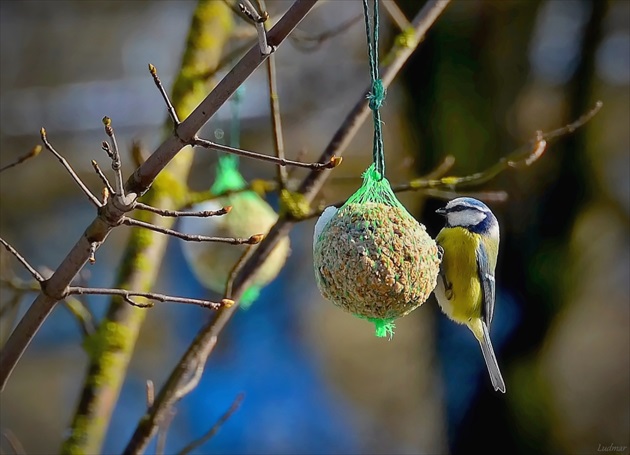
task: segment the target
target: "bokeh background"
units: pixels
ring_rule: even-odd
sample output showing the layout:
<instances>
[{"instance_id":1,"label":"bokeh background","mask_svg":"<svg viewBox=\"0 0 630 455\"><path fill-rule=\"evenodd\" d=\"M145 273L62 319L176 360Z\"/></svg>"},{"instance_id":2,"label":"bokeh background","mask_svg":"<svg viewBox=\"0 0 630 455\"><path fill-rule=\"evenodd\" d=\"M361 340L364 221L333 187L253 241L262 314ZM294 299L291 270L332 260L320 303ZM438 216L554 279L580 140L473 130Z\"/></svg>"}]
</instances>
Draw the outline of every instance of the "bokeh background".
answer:
<instances>
[{"instance_id":1,"label":"bokeh background","mask_svg":"<svg viewBox=\"0 0 630 455\"><path fill-rule=\"evenodd\" d=\"M245 401L215 437L195 453L255 454L394 453L398 454L495 452L512 453L594 453L611 445L626 454L630 445L630 2L623 0L464 0L451 3L389 91L383 115L389 180L399 184L433 169L448 153L456 158L452 174L465 175L482 170L529 142L538 130L550 130L574 120L602 99L603 110L585 127L552 143L543 159L528 169L504 173L480 189L508 191L508 202L491 204L502 228L497 301L492 336L508 389L505 395L493 393L477 343L465 328L453 324L442 315L433 299L399 322L392 341L374 338L372 326L324 302L314 284L311 250L313 222L302 222L291 234L292 253L286 267L249 311L239 311L223 333L198 388L178 404L168 435L167 453L173 453L211 427L241 391ZM105 139L100 120L106 114L114 119L127 173L134 169L127 151L132 140L140 140L149 151L159 143L166 111L145 67L151 61L168 86L177 72L194 3L169 1L53 1L0 2L0 166L9 163L38 143L38 130L45 125L51 141L96 192L100 187L89 160L107 163L99 142ZM369 82L364 28L360 20L317 46L303 40L361 15L360 1L328 1L320 4L298 29L302 40L288 40L277 53L279 87L288 156L315 160ZM78 400L87 363L76 321L60 306L43 326L0 398L1 427L14 433L29 454L57 452ZM0 233L38 268L55 268L94 216L93 209L57 162L46 153L0 176ZM104 453L120 453L145 409L145 380L161 384L209 314L201 309L162 303L152 309L142 331L105 443ZM242 146L263 153L273 153L264 71L260 69L248 80L242 112ZM320 195L323 202L344 199L358 187L360 174L370 162L372 126L365 125ZM211 297L194 279L176 241L170 243L155 291L194 297ZM123 227L112 234L83 278L95 287L112 285L128 233ZM444 202L413 193L401 195L402 201L434 236L442 226L433 211ZM214 179L215 152L199 152L190 180L192 189L207 189ZM13 292L2 287L1 340L33 298L25 295L18 311L8 310ZM275 170L270 164L242 160L246 178L273 178ZM391 44L398 30L383 9L383 50ZM207 136L230 125L227 107L204 130ZM2 272L28 278L15 260L2 252ZM421 8L422 1L398 0L409 19ZM272 18L287 10L289 1L267 1ZM102 317L108 300L87 299L96 317ZM4 439L1 453L12 453Z\"/></svg>"}]
</instances>

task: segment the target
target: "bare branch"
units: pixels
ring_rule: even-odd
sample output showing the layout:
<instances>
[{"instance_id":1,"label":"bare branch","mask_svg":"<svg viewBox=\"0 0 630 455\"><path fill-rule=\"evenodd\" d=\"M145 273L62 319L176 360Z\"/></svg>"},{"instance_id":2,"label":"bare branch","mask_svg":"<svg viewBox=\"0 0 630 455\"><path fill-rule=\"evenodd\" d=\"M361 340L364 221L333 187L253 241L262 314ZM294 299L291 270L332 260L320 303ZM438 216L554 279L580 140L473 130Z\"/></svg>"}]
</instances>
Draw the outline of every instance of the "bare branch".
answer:
<instances>
[{"instance_id":1,"label":"bare branch","mask_svg":"<svg viewBox=\"0 0 630 455\"><path fill-rule=\"evenodd\" d=\"M252 253L253 249L253 245L245 250L237 262L233 267L229 274L225 289L224 297L230 299L232 298L232 289L234 281L236 277L240 271L243 265Z\"/></svg>"},{"instance_id":2,"label":"bare branch","mask_svg":"<svg viewBox=\"0 0 630 455\"><path fill-rule=\"evenodd\" d=\"M244 393L239 393L230 407L217 421L203 436L187 445L177 453L179 455L186 455L207 442L218 432L221 427L239 408L244 398Z\"/></svg>"},{"instance_id":3,"label":"bare branch","mask_svg":"<svg viewBox=\"0 0 630 455\"><path fill-rule=\"evenodd\" d=\"M26 452L21 442L17 437L11 430L7 429L2 429L2 435L9 445L11 449L15 455L26 455Z\"/></svg>"},{"instance_id":4,"label":"bare branch","mask_svg":"<svg viewBox=\"0 0 630 455\"><path fill-rule=\"evenodd\" d=\"M561 128L552 131L547 133L543 133L542 139L548 140L568 134L572 133L592 119L599 111L603 106L603 102L600 100L598 100L593 108L575 121Z\"/></svg>"},{"instance_id":5,"label":"bare branch","mask_svg":"<svg viewBox=\"0 0 630 455\"><path fill-rule=\"evenodd\" d=\"M115 194L115 190L114 189L111 185L109 181L103 172L100 168L98 164L95 160L92 160L91 163L95 171L98 175L102 181L109 192L109 194Z\"/></svg>"},{"instance_id":6,"label":"bare branch","mask_svg":"<svg viewBox=\"0 0 630 455\"><path fill-rule=\"evenodd\" d=\"M126 301L135 306L142 308L148 308L154 306L153 303L140 303L130 299L133 297L141 297L150 300L162 302L168 302L190 304L202 307L216 310L223 306L231 306L234 302L230 299L223 299L220 303L199 299L171 296L157 293L130 291L125 289L103 288L73 287L67 287L66 295L114 295L122 297Z\"/></svg>"},{"instance_id":7,"label":"bare branch","mask_svg":"<svg viewBox=\"0 0 630 455\"><path fill-rule=\"evenodd\" d=\"M146 402L147 408L149 408L153 405L155 397L155 387L153 381L149 379L147 379L146 384Z\"/></svg>"},{"instance_id":8,"label":"bare branch","mask_svg":"<svg viewBox=\"0 0 630 455\"><path fill-rule=\"evenodd\" d=\"M89 255L88 260L90 264L94 264L96 262L95 255L96 249L98 248L98 244L97 242L93 242L90 244Z\"/></svg>"},{"instance_id":9,"label":"bare branch","mask_svg":"<svg viewBox=\"0 0 630 455\"><path fill-rule=\"evenodd\" d=\"M159 215L169 217L202 217L202 218L215 216L219 216L224 215L230 213L232 206L227 206L215 211L177 211L161 209L154 207L138 202L135 206L136 209L143 210L159 214Z\"/></svg>"},{"instance_id":10,"label":"bare branch","mask_svg":"<svg viewBox=\"0 0 630 455\"><path fill-rule=\"evenodd\" d=\"M163 422L159 426L157 435L156 448L156 455L164 455L165 451L167 433L170 426L176 414L176 409L171 409L167 414Z\"/></svg>"},{"instance_id":11,"label":"bare branch","mask_svg":"<svg viewBox=\"0 0 630 455\"><path fill-rule=\"evenodd\" d=\"M205 139L195 138L190 141L190 145L197 146L246 157L274 163L280 166L293 166L316 170L332 169L341 164L342 159L340 157L332 156L326 163L304 163L275 157L235 148L220 144Z\"/></svg>"},{"instance_id":12,"label":"bare branch","mask_svg":"<svg viewBox=\"0 0 630 455\"><path fill-rule=\"evenodd\" d=\"M401 32L404 32L412 27L412 25L400 9L395 0L383 0L381 3L385 8L387 12Z\"/></svg>"},{"instance_id":13,"label":"bare branch","mask_svg":"<svg viewBox=\"0 0 630 455\"><path fill-rule=\"evenodd\" d=\"M14 256L27 270L31 275L36 280L40 283L44 282L45 280L40 273L31 266L26 259L22 256L8 243L0 237L0 243L4 246L6 250Z\"/></svg>"},{"instance_id":14,"label":"bare branch","mask_svg":"<svg viewBox=\"0 0 630 455\"><path fill-rule=\"evenodd\" d=\"M290 39L297 48L303 51L313 51L319 48L324 42L341 34L349 30L351 26L363 20L363 15L360 14L352 18L331 29L319 34L313 35L308 34L298 29L291 35Z\"/></svg>"},{"instance_id":15,"label":"bare branch","mask_svg":"<svg viewBox=\"0 0 630 455\"><path fill-rule=\"evenodd\" d=\"M270 55L266 62L268 83L269 97L272 125L274 148L277 158L281 160L285 159L284 141L283 137L280 107L277 84L277 75L274 55ZM287 169L283 166L277 166L277 175L278 185L281 190L286 188L288 179ZM265 8L264 0L258 0L261 8Z\"/></svg>"},{"instance_id":16,"label":"bare branch","mask_svg":"<svg viewBox=\"0 0 630 455\"><path fill-rule=\"evenodd\" d=\"M72 315L77 322L84 337L92 336L96 331L95 319L93 314L85 304L78 299L71 297L66 297L63 302L64 306Z\"/></svg>"},{"instance_id":17,"label":"bare branch","mask_svg":"<svg viewBox=\"0 0 630 455\"><path fill-rule=\"evenodd\" d=\"M262 55L269 56L275 51L275 47L269 45L267 41L267 34L264 22L268 20L269 16L267 12L263 11L261 16L249 0L244 0L239 5L241 12L247 16L254 24L256 28L258 37L260 51Z\"/></svg>"},{"instance_id":18,"label":"bare branch","mask_svg":"<svg viewBox=\"0 0 630 455\"><path fill-rule=\"evenodd\" d=\"M102 206L100 202L91 192L78 176L65 158L60 155L52 146L48 141L46 131L44 128L41 128L40 133L43 142L47 150L49 150L58 160L61 163L91 202L97 207L99 208Z\"/></svg>"},{"instance_id":19,"label":"bare branch","mask_svg":"<svg viewBox=\"0 0 630 455\"><path fill-rule=\"evenodd\" d=\"M174 125L175 131L180 123L181 123L176 112L175 108L170 100L169 96L162 83L157 73L157 70L155 66L149 63L148 67L154 81L154 82L163 98L163 99L167 106L167 110L170 117Z\"/></svg>"},{"instance_id":20,"label":"bare branch","mask_svg":"<svg viewBox=\"0 0 630 455\"><path fill-rule=\"evenodd\" d=\"M199 235L186 234L170 229L161 227L148 223L127 217L123 217L122 224L140 227L176 237L186 241L205 242L213 242L226 243L236 245L246 244L251 245L259 243L264 238L264 234L256 234L246 239L241 238L214 237Z\"/></svg>"},{"instance_id":21,"label":"bare branch","mask_svg":"<svg viewBox=\"0 0 630 455\"><path fill-rule=\"evenodd\" d=\"M40 153L42 149L41 145L36 145L28 152L20 157L15 161L4 166L0 168L0 173L11 168L16 166L31 158L36 157Z\"/></svg>"},{"instance_id":22,"label":"bare branch","mask_svg":"<svg viewBox=\"0 0 630 455\"><path fill-rule=\"evenodd\" d=\"M204 364L199 364L193 371L193 372L189 379L175 392L175 396L177 401L181 400L184 396L188 395L191 391L195 389L199 382L203 374L204 368Z\"/></svg>"},{"instance_id":23,"label":"bare branch","mask_svg":"<svg viewBox=\"0 0 630 455\"><path fill-rule=\"evenodd\" d=\"M115 190L115 194L125 198L125 193L122 172L122 164L114 131L110 117L105 116L102 120L104 125L106 134L109 136L112 142L111 148L107 145L106 150L112 161L111 167L115 174L114 186ZM103 145L108 144L104 142Z\"/></svg>"}]
</instances>

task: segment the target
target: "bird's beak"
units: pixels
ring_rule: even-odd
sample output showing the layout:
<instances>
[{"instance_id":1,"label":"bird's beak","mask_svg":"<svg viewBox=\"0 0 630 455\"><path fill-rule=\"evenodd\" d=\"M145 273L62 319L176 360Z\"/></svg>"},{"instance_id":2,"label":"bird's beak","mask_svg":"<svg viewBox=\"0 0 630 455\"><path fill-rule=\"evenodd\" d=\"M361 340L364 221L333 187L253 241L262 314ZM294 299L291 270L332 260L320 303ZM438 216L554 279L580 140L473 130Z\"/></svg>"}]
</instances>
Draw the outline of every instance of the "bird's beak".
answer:
<instances>
[{"instance_id":1,"label":"bird's beak","mask_svg":"<svg viewBox=\"0 0 630 455\"><path fill-rule=\"evenodd\" d=\"M436 212L437 214L445 216L447 213L445 209L446 208L440 208L436 210Z\"/></svg>"}]
</instances>

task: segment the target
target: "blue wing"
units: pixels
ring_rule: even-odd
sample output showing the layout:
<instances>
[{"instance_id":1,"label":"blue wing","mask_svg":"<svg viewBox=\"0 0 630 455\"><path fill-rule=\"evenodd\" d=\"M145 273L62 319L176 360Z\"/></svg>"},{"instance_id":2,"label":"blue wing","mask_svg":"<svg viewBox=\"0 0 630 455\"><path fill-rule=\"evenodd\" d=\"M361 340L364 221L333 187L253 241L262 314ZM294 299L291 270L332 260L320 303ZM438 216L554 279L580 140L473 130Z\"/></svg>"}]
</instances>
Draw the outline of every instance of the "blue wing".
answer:
<instances>
[{"instance_id":1,"label":"blue wing","mask_svg":"<svg viewBox=\"0 0 630 455\"><path fill-rule=\"evenodd\" d=\"M477 267L482 290L482 316L487 326L490 326L493 316L495 301L495 284L494 271L490 269L487 254L482 242L480 242L477 248L476 253Z\"/></svg>"}]
</instances>

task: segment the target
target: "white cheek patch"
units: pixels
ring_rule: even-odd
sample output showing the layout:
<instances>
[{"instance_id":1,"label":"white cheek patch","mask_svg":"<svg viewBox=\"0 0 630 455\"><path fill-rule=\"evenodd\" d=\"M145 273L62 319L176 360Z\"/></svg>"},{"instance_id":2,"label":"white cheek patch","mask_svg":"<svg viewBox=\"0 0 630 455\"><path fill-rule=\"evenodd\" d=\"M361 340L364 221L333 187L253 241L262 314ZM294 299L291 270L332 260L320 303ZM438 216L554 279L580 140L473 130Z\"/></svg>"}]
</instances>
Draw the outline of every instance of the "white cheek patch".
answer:
<instances>
[{"instance_id":1,"label":"white cheek patch","mask_svg":"<svg viewBox=\"0 0 630 455\"><path fill-rule=\"evenodd\" d=\"M462 211L452 212L448 214L448 221L451 226L474 226L480 223L486 218L486 214L482 212L475 210L464 210Z\"/></svg>"},{"instance_id":2,"label":"white cheek patch","mask_svg":"<svg viewBox=\"0 0 630 455\"><path fill-rule=\"evenodd\" d=\"M338 210L335 206L328 206L324 211L317 221L314 229L313 244L313 249L317 242L320 235L328 223L334 216Z\"/></svg>"}]
</instances>

